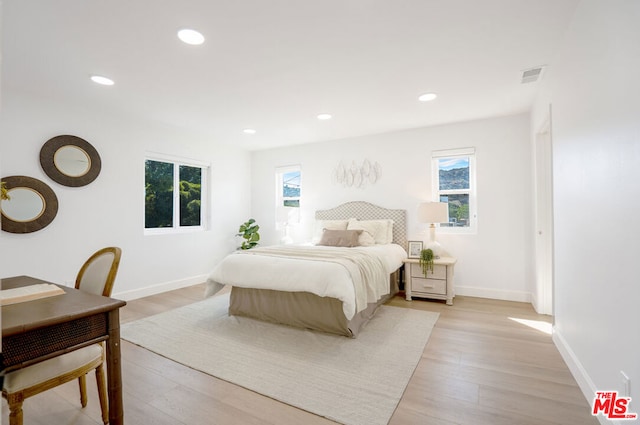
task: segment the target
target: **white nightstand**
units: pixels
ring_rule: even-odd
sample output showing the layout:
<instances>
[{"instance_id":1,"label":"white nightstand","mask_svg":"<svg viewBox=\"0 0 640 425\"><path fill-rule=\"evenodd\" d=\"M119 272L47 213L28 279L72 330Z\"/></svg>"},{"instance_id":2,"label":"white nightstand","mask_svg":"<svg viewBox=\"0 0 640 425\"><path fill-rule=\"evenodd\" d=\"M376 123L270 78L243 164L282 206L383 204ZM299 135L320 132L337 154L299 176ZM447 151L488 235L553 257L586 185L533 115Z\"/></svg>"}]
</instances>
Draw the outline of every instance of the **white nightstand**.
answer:
<instances>
[{"instance_id":1,"label":"white nightstand","mask_svg":"<svg viewBox=\"0 0 640 425\"><path fill-rule=\"evenodd\" d=\"M446 305L452 305L455 294L453 285L454 273L454 266L457 260L451 257L442 257L438 259L434 259L433 271L428 271L426 278L419 263L419 259L404 259L405 267L404 273L405 279L405 290L406 300L411 301L413 297L437 299L446 300Z\"/></svg>"}]
</instances>

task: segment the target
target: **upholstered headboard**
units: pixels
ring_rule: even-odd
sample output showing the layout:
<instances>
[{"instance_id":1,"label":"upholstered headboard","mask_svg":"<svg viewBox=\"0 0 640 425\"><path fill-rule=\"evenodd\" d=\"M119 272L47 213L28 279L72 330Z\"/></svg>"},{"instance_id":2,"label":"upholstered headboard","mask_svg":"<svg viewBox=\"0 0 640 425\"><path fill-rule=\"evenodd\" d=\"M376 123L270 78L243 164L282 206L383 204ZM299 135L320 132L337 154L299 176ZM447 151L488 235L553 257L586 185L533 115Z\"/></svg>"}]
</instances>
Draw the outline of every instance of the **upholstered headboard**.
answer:
<instances>
[{"instance_id":1,"label":"upholstered headboard","mask_svg":"<svg viewBox=\"0 0 640 425\"><path fill-rule=\"evenodd\" d=\"M361 220L392 219L394 223L393 226L393 242L407 249L407 237L406 210L394 209L387 209L367 202L359 201L354 201L345 203L331 209L316 211L315 218L318 220L336 220L354 218Z\"/></svg>"}]
</instances>

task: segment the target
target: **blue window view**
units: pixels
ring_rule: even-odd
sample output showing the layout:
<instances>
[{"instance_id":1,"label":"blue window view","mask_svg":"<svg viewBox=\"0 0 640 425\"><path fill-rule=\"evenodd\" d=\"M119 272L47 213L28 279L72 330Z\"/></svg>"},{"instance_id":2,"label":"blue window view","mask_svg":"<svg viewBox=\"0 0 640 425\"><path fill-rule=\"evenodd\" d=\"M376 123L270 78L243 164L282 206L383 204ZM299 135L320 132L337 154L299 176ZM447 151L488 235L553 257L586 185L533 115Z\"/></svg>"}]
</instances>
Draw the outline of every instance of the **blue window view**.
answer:
<instances>
[{"instance_id":1,"label":"blue window view","mask_svg":"<svg viewBox=\"0 0 640 425\"><path fill-rule=\"evenodd\" d=\"M464 227L469 226L469 194L452 194L448 195L440 195L440 202L448 203L449 207L449 220L448 227ZM443 225L447 227L447 224Z\"/></svg>"},{"instance_id":2,"label":"blue window view","mask_svg":"<svg viewBox=\"0 0 640 425\"><path fill-rule=\"evenodd\" d=\"M299 170L297 171L288 172L283 174L282 184L283 184L282 190L283 202L283 206L290 207L300 207L300 178L301 174Z\"/></svg>"},{"instance_id":3,"label":"blue window view","mask_svg":"<svg viewBox=\"0 0 640 425\"><path fill-rule=\"evenodd\" d=\"M469 226L469 192L470 188L469 175L469 157L455 157L453 158L443 158L438 160L439 186L440 192L440 202L446 202L449 206L449 223L444 223L440 226L457 227L465 227Z\"/></svg>"},{"instance_id":4,"label":"blue window view","mask_svg":"<svg viewBox=\"0 0 640 425\"><path fill-rule=\"evenodd\" d=\"M439 190L469 189L469 157L457 157L455 158L443 158L438 160L439 172Z\"/></svg>"}]
</instances>

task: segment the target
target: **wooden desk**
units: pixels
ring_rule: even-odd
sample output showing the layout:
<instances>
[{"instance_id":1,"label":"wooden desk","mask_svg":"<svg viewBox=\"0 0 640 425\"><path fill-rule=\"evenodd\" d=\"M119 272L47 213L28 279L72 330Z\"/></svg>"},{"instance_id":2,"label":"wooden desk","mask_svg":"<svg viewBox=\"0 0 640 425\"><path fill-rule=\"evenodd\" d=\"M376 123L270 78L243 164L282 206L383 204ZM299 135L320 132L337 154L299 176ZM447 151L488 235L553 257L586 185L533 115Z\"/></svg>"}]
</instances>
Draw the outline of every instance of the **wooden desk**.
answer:
<instances>
[{"instance_id":1,"label":"wooden desk","mask_svg":"<svg viewBox=\"0 0 640 425\"><path fill-rule=\"evenodd\" d=\"M119 308L125 305L124 301L90 294L71 288L60 286L65 290L65 294L1 307L2 320L2 355L0 359L0 372L5 373L102 341L106 341L106 353L110 425L123 425L123 414L120 341ZM1 289L7 289L39 283L50 283L26 275L0 279Z\"/></svg>"}]
</instances>

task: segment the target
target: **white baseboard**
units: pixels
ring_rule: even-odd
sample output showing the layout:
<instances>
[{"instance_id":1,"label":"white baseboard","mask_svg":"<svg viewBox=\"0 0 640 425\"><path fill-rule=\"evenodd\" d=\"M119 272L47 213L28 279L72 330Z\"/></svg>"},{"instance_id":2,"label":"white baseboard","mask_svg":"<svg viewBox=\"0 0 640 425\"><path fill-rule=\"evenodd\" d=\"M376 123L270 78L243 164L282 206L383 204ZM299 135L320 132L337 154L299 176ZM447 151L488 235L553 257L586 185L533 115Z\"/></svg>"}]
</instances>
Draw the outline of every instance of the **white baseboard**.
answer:
<instances>
[{"instance_id":1,"label":"white baseboard","mask_svg":"<svg viewBox=\"0 0 640 425\"><path fill-rule=\"evenodd\" d=\"M495 299L509 301L524 302L531 303L531 293L523 291L501 290L490 288L482 288L461 286L455 285L455 294L458 295L474 297Z\"/></svg>"},{"instance_id":2,"label":"white baseboard","mask_svg":"<svg viewBox=\"0 0 640 425\"><path fill-rule=\"evenodd\" d=\"M553 327L552 339L573 376L589 405L591 406L596 393L597 388L573 351L561 334ZM597 418L601 425L620 425L620 421L607 420L601 413Z\"/></svg>"},{"instance_id":3,"label":"white baseboard","mask_svg":"<svg viewBox=\"0 0 640 425\"><path fill-rule=\"evenodd\" d=\"M200 275L174 281L167 282L149 286L143 288L126 291L123 291L112 294L112 297L120 300L129 301L144 297L153 295L194 285L204 283L209 275Z\"/></svg>"}]
</instances>

